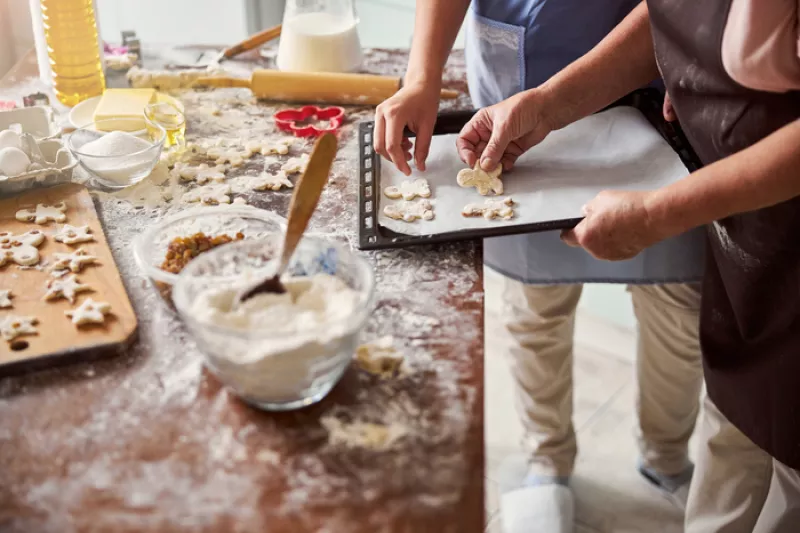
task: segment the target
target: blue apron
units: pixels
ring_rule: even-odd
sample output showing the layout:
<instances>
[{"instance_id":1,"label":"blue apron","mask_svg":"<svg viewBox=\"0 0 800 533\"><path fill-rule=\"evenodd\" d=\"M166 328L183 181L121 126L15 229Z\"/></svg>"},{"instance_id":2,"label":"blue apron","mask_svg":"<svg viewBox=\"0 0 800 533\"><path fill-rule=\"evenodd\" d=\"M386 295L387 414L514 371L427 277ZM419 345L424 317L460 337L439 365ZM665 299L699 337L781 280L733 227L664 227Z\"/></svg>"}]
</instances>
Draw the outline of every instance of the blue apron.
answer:
<instances>
[{"instance_id":1,"label":"blue apron","mask_svg":"<svg viewBox=\"0 0 800 533\"><path fill-rule=\"evenodd\" d=\"M638 4L640 0L474 0L467 20L467 42L466 46L468 82L473 103L477 108L497 103L520 91L537 86L594 47ZM570 247L561 242L558 231L487 239L484 243L484 260L486 265L505 275L522 282L544 284L590 282L629 283L656 283L700 281L704 268L705 232L700 228L657 244L630 260L619 262L597 261L582 249Z\"/></svg>"}]
</instances>

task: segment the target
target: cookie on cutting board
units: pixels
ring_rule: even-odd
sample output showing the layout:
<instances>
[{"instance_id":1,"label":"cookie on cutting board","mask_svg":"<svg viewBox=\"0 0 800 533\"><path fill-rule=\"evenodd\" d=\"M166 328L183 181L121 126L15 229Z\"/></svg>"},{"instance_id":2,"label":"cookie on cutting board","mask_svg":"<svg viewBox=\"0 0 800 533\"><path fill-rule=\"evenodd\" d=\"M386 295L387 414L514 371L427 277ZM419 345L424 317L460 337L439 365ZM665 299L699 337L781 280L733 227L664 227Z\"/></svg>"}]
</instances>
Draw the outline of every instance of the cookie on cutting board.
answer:
<instances>
[{"instance_id":1,"label":"cookie on cutting board","mask_svg":"<svg viewBox=\"0 0 800 533\"><path fill-rule=\"evenodd\" d=\"M69 363L105 355L113 355L134 339L138 324L91 198L86 188L75 183L48 188L36 189L17 196L0 200L0 228L13 235L21 235L31 231L40 231L45 235L44 241L35 248L39 253L38 263L27 266L8 261L0 268L0 289L13 289L12 307L0 309L0 322L7 315L35 317L37 333L18 337L12 341L0 340L0 376ZM82 267L79 275L80 283L91 287L91 292L76 294L72 304L66 299L45 300L48 282L55 279L52 268L59 257L74 253L79 248L96 260ZM98 301L108 302L112 309L103 324L76 327L64 313L78 306L89 296ZM62 201L66 206L64 223L51 220L43 224L18 219L17 212L34 209L39 205L59 205ZM89 226L93 240L74 245L59 242L54 238L67 224L74 227Z\"/></svg>"}]
</instances>

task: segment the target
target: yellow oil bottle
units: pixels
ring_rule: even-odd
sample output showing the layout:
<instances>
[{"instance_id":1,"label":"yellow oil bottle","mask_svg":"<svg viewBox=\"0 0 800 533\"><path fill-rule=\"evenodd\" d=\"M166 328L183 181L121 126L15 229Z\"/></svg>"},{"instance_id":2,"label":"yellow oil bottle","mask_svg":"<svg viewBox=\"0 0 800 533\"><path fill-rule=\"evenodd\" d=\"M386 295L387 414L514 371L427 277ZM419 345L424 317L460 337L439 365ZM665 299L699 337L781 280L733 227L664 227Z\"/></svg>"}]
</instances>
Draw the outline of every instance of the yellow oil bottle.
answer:
<instances>
[{"instance_id":1,"label":"yellow oil bottle","mask_svg":"<svg viewBox=\"0 0 800 533\"><path fill-rule=\"evenodd\" d=\"M105 88L105 80L98 42L98 35L93 0L40 0L43 20L44 30L50 64L52 69L55 95L60 102L68 106L73 106L91 97L101 95Z\"/></svg>"}]
</instances>

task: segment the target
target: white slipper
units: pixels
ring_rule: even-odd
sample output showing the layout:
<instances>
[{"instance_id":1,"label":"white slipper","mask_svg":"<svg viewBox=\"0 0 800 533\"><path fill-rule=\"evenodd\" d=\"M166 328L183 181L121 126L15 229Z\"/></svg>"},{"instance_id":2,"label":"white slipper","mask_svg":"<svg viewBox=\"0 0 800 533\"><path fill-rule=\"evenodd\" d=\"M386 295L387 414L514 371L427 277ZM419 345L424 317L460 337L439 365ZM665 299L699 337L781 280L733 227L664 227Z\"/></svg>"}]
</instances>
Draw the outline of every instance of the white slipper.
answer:
<instances>
[{"instance_id":1,"label":"white slipper","mask_svg":"<svg viewBox=\"0 0 800 533\"><path fill-rule=\"evenodd\" d=\"M504 533L574 533L574 517L575 503L571 490L566 486L554 483L517 489L502 496L501 505L501 516Z\"/></svg>"}]
</instances>

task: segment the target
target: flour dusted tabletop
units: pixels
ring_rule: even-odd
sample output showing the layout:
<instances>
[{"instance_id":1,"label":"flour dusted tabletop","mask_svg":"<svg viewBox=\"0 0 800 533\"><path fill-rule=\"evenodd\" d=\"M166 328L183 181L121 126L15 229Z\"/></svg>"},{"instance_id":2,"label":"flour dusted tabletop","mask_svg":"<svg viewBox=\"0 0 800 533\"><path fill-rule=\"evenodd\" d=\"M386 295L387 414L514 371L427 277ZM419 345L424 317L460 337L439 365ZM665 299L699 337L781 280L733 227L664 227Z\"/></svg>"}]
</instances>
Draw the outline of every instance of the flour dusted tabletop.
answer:
<instances>
[{"instance_id":1,"label":"flour dusted tabletop","mask_svg":"<svg viewBox=\"0 0 800 533\"><path fill-rule=\"evenodd\" d=\"M480 245L475 243L377 252L368 255L376 270L378 298L363 341L391 334L395 348L405 354L405 368L397 378L383 379L352 366L328 398L312 408L285 414L263 413L248 407L226 392L205 369L194 342L132 262L131 240L165 213L186 208L177 195L189 190L183 181L171 188L140 188L118 196L98 195L95 200L110 244L140 322L139 340L129 351L111 359L0 380L0 531L9 532L135 531L140 532L348 532L465 533L483 531L483 302ZM269 117L280 107L256 102L245 89L181 93L188 117L187 138L192 142L219 136L276 142L285 136L276 132ZM356 122L371 117L371 108L349 108L331 178L310 228L313 232L356 244L357 159ZM291 190L256 192L235 184L264 171L264 162L249 160L230 172L233 196L285 216ZM40 89L30 56L0 82L0 98L16 98ZM366 56L364 71L401 76L407 59L406 51L371 50ZM455 54L448 66L446 87L465 91L463 56ZM241 69L272 65L273 57L234 65ZM159 67L165 51L157 52L146 66ZM466 107L469 100L464 96L448 105Z\"/></svg>"}]
</instances>

